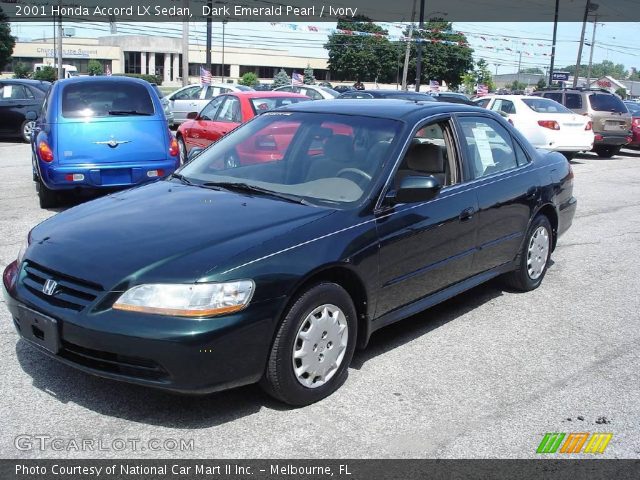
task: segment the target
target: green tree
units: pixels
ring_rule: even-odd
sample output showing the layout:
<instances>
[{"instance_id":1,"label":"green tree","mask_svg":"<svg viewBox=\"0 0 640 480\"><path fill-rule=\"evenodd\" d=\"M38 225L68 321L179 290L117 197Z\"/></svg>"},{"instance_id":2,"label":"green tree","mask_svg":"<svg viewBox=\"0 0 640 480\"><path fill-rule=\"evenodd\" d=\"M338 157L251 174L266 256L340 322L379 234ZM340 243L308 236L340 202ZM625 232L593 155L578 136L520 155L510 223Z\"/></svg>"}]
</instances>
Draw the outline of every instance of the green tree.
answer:
<instances>
[{"instance_id":1,"label":"green tree","mask_svg":"<svg viewBox=\"0 0 640 480\"><path fill-rule=\"evenodd\" d=\"M58 78L58 74L57 69L49 65L46 65L32 75L32 78L38 80L42 80L51 82L55 82Z\"/></svg>"},{"instance_id":2,"label":"green tree","mask_svg":"<svg viewBox=\"0 0 640 480\"><path fill-rule=\"evenodd\" d=\"M536 89L539 90L546 88L547 84L545 79L544 78L540 78L537 83L536 85Z\"/></svg>"},{"instance_id":3,"label":"green tree","mask_svg":"<svg viewBox=\"0 0 640 480\"><path fill-rule=\"evenodd\" d=\"M628 78L630 80L636 81L640 80L640 73L636 67L631 67L629 71Z\"/></svg>"},{"instance_id":4,"label":"green tree","mask_svg":"<svg viewBox=\"0 0 640 480\"><path fill-rule=\"evenodd\" d=\"M310 85L314 85L316 82L313 69L311 68L309 64L308 64L303 73L304 77L304 84Z\"/></svg>"},{"instance_id":5,"label":"green tree","mask_svg":"<svg viewBox=\"0 0 640 480\"><path fill-rule=\"evenodd\" d=\"M291 83L291 78L286 72L283 68L274 76L273 83L273 89L283 86L290 85Z\"/></svg>"},{"instance_id":6,"label":"green tree","mask_svg":"<svg viewBox=\"0 0 640 480\"><path fill-rule=\"evenodd\" d=\"M328 64L332 79L341 80L379 81L385 83L395 81L398 65L397 46L389 41L387 37L387 30L371 22L367 17L357 16L352 19L339 19L337 23L337 29L379 34L379 36L368 35L364 36L337 34L330 35L324 47L328 50Z\"/></svg>"},{"instance_id":7,"label":"green tree","mask_svg":"<svg viewBox=\"0 0 640 480\"><path fill-rule=\"evenodd\" d=\"M16 40L11 34L11 30L8 18L0 7L0 71L2 71L12 56Z\"/></svg>"},{"instance_id":8,"label":"green tree","mask_svg":"<svg viewBox=\"0 0 640 480\"><path fill-rule=\"evenodd\" d=\"M603 62L592 64L591 71L591 78L594 79L600 78L604 76L610 76L616 79L627 79L628 73L624 65L622 64L616 64L609 60L604 60ZM580 76L586 76L588 71L588 65L581 65L579 72ZM575 65L569 65L562 70L569 72L572 76L575 72Z\"/></svg>"},{"instance_id":9,"label":"green tree","mask_svg":"<svg viewBox=\"0 0 640 480\"><path fill-rule=\"evenodd\" d=\"M622 100L626 99L627 95L626 89L621 87L617 89L616 88L615 94L619 96Z\"/></svg>"},{"instance_id":10,"label":"green tree","mask_svg":"<svg viewBox=\"0 0 640 480\"><path fill-rule=\"evenodd\" d=\"M30 68L26 65L22 63L19 62L14 64L13 69L14 74L13 77L19 79L23 79L30 78L31 74L32 73Z\"/></svg>"},{"instance_id":11,"label":"green tree","mask_svg":"<svg viewBox=\"0 0 640 480\"><path fill-rule=\"evenodd\" d=\"M429 80L445 81L451 87L455 88L460 84L462 76L473 68L473 51L468 45L466 35L452 32L452 23L436 19L432 19L426 23L422 31L413 29L413 38L423 40L422 45L423 51L421 71L421 84L428 84ZM410 58L408 74L408 83L415 83L416 73L417 42L412 42L410 49ZM409 35L407 29L405 36Z\"/></svg>"},{"instance_id":12,"label":"green tree","mask_svg":"<svg viewBox=\"0 0 640 480\"><path fill-rule=\"evenodd\" d=\"M88 71L89 75L94 76L104 75L103 74L104 72L102 64L97 60L93 59L88 62Z\"/></svg>"},{"instance_id":13,"label":"green tree","mask_svg":"<svg viewBox=\"0 0 640 480\"><path fill-rule=\"evenodd\" d=\"M246 72L245 75L244 73L238 83L245 86L252 87L258 84L258 80L257 75L253 72Z\"/></svg>"},{"instance_id":14,"label":"green tree","mask_svg":"<svg viewBox=\"0 0 640 480\"><path fill-rule=\"evenodd\" d=\"M524 90L527 86L526 84L517 80L515 80L507 87L513 91L517 91Z\"/></svg>"},{"instance_id":15,"label":"green tree","mask_svg":"<svg viewBox=\"0 0 640 480\"><path fill-rule=\"evenodd\" d=\"M478 84L486 85L490 92L495 90L495 82L493 81L493 77L488 67L487 63L483 58L477 61L473 70L467 72L462 75L461 80L465 93L471 94L475 93Z\"/></svg>"}]
</instances>

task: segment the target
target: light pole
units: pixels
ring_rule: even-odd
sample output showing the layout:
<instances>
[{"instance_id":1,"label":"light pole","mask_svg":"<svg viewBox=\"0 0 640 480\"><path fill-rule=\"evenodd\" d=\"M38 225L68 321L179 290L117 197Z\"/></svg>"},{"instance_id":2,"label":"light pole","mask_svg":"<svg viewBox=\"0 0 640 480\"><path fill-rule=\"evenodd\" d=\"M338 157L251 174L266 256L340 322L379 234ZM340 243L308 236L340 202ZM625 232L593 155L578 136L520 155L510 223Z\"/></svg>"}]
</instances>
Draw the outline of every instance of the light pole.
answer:
<instances>
[{"instance_id":1,"label":"light pole","mask_svg":"<svg viewBox=\"0 0 640 480\"><path fill-rule=\"evenodd\" d=\"M557 33L558 20L559 10L559 0L556 0L555 3L554 24L553 31L553 35L551 57L549 75L549 81L548 83L550 87L553 82L553 75L555 60L556 43Z\"/></svg>"},{"instance_id":2,"label":"light pole","mask_svg":"<svg viewBox=\"0 0 640 480\"><path fill-rule=\"evenodd\" d=\"M587 0L585 7L581 36L579 45L577 61L576 63L573 82L574 89L577 85L580 69L581 60L583 47L584 43L584 39L586 27L589 11L595 11L598 9L599 5L595 3L591 3L590 0Z\"/></svg>"},{"instance_id":3,"label":"light pole","mask_svg":"<svg viewBox=\"0 0 640 480\"><path fill-rule=\"evenodd\" d=\"M593 54L595 47L596 30L597 22L597 18L598 16L596 11L594 19L592 37L590 48L590 55L587 73L587 87L589 87L591 78L592 65L593 61Z\"/></svg>"},{"instance_id":4,"label":"light pole","mask_svg":"<svg viewBox=\"0 0 640 480\"><path fill-rule=\"evenodd\" d=\"M411 21L409 29L404 61L403 71L402 86L402 90L407 90L407 77L409 64L410 48L412 38L413 30L413 25L415 17L416 0L414 0L413 3L411 18Z\"/></svg>"},{"instance_id":5,"label":"light pole","mask_svg":"<svg viewBox=\"0 0 640 480\"><path fill-rule=\"evenodd\" d=\"M225 27L228 21L228 20L224 19L222 22L222 72L221 70L222 83L224 83L225 75L225 57L224 59L225 53Z\"/></svg>"}]
</instances>

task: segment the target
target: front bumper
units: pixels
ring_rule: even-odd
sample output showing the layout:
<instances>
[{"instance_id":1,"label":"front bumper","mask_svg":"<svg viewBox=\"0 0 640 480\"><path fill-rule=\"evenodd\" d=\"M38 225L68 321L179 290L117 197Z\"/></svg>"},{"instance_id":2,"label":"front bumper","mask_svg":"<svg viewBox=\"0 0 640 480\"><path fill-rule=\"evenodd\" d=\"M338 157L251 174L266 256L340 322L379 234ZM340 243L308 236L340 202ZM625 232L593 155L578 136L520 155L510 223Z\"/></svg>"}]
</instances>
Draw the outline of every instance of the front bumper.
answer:
<instances>
[{"instance_id":1,"label":"front bumper","mask_svg":"<svg viewBox=\"0 0 640 480\"><path fill-rule=\"evenodd\" d=\"M8 285L4 274L3 293L15 327L21 337L44 353L61 362L91 374L116 380L184 393L202 394L257 382L263 375L281 301L275 300L259 302L236 314L201 320L145 314L107 309L100 311L96 309L101 299L78 313L48 304L17 281L12 285ZM54 353L48 349L51 344L34 337L30 330L32 320L25 317L25 311L55 319L58 350Z\"/></svg>"},{"instance_id":2,"label":"front bumper","mask_svg":"<svg viewBox=\"0 0 640 480\"><path fill-rule=\"evenodd\" d=\"M178 167L177 157L167 160L141 163L137 162L119 164L69 165L51 165L40 162L39 175L44 184L51 190L60 190L80 188L101 189L101 188L128 187L155 180L160 177L149 177L148 172L163 170L163 177L173 173ZM79 181L68 180L67 175L80 174L85 177Z\"/></svg>"}]
</instances>

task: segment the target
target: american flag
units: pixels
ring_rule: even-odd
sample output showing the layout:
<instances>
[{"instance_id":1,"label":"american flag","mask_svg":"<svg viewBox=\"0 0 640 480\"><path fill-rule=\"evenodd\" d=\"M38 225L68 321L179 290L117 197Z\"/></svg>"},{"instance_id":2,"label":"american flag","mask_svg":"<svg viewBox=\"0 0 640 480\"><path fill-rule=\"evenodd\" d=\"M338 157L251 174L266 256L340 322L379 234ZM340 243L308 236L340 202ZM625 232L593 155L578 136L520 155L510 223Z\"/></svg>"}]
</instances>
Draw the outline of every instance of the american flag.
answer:
<instances>
[{"instance_id":1,"label":"american flag","mask_svg":"<svg viewBox=\"0 0 640 480\"><path fill-rule=\"evenodd\" d=\"M107 76L111 76L112 75L111 70L109 66L107 66L105 72Z\"/></svg>"},{"instance_id":2,"label":"american flag","mask_svg":"<svg viewBox=\"0 0 640 480\"><path fill-rule=\"evenodd\" d=\"M292 85L296 86L300 86L304 84L304 76L300 74L294 72L292 75Z\"/></svg>"},{"instance_id":3,"label":"american flag","mask_svg":"<svg viewBox=\"0 0 640 480\"><path fill-rule=\"evenodd\" d=\"M434 80L430 80L429 85L429 87L430 91L435 92L439 92L440 86L439 82Z\"/></svg>"},{"instance_id":4,"label":"american flag","mask_svg":"<svg viewBox=\"0 0 640 480\"><path fill-rule=\"evenodd\" d=\"M200 70L200 80L202 85L210 85L212 80L212 76L211 72L207 70L203 67L201 65Z\"/></svg>"},{"instance_id":5,"label":"american flag","mask_svg":"<svg viewBox=\"0 0 640 480\"><path fill-rule=\"evenodd\" d=\"M478 84L477 86L477 90L476 92L478 96L481 96L488 95L489 91L488 87L486 85L482 84Z\"/></svg>"}]
</instances>

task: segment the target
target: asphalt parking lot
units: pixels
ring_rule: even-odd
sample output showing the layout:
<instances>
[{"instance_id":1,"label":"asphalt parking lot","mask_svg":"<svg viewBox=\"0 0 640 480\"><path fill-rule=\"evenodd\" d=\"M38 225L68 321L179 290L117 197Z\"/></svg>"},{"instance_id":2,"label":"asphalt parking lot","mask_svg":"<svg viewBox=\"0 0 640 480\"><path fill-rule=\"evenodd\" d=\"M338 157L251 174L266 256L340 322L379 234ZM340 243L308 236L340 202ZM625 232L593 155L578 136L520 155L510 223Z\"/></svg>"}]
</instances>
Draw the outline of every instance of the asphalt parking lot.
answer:
<instances>
[{"instance_id":1,"label":"asphalt parking lot","mask_svg":"<svg viewBox=\"0 0 640 480\"><path fill-rule=\"evenodd\" d=\"M578 210L571 230L561 238L546 278L538 290L524 294L510 293L497 280L375 334L368 349L356 354L347 382L336 394L302 410L283 407L254 386L202 397L178 396L93 377L51 360L19 340L5 306L0 303L0 391L0 458L182 457L187 458L384 458L388 457L439 458L533 458L545 432L613 432L604 458L640 458L640 277L637 264L640 241L640 151L624 150L623 155L605 160L590 154L578 156L573 163ZM57 212L40 210L31 176L29 145L0 142L0 269L13 260L31 227ZM43 435L62 439L62 450L16 447L17 435ZM73 448L83 439L96 439L107 451ZM193 440L190 452L172 448L171 439ZM159 439L169 450L147 448L151 439Z\"/></svg>"}]
</instances>

